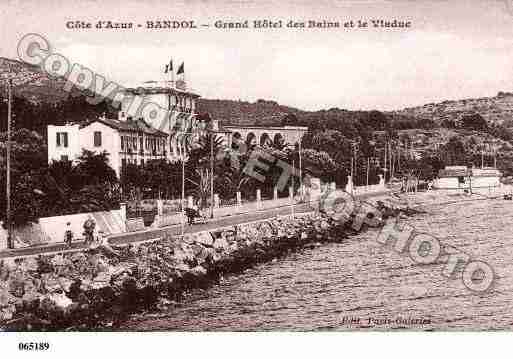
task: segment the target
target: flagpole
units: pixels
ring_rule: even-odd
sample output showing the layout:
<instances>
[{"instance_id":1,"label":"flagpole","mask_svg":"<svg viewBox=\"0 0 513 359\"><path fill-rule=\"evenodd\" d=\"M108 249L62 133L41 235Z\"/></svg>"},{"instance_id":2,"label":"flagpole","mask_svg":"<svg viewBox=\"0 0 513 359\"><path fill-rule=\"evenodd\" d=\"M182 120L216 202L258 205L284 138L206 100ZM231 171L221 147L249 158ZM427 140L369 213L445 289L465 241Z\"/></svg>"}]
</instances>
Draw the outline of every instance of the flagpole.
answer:
<instances>
[{"instance_id":1,"label":"flagpole","mask_svg":"<svg viewBox=\"0 0 513 359\"><path fill-rule=\"evenodd\" d=\"M303 190L302 171L302 167L301 148L301 138L300 138L298 143L299 165L299 172L300 190L300 194L302 200L303 198Z\"/></svg>"},{"instance_id":2,"label":"flagpole","mask_svg":"<svg viewBox=\"0 0 513 359\"><path fill-rule=\"evenodd\" d=\"M171 65L171 82L173 89L175 86L175 75L174 70ZM171 58L171 63L172 65L173 61Z\"/></svg>"},{"instance_id":3,"label":"flagpole","mask_svg":"<svg viewBox=\"0 0 513 359\"><path fill-rule=\"evenodd\" d=\"M387 181L387 152L388 142L386 142L384 148L384 172L385 184Z\"/></svg>"},{"instance_id":4,"label":"flagpole","mask_svg":"<svg viewBox=\"0 0 513 359\"><path fill-rule=\"evenodd\" d=\"M183 148L184 146L184 136L182 139L182 151L181 155L182 165L182 195L181 193L182 198L181 202L182 206L181 207L182 211L181 230L182 237L183 239L184 231L185 211L185 207L184 203L185 199L185 160Z\"/></svg>"}]
</instances>

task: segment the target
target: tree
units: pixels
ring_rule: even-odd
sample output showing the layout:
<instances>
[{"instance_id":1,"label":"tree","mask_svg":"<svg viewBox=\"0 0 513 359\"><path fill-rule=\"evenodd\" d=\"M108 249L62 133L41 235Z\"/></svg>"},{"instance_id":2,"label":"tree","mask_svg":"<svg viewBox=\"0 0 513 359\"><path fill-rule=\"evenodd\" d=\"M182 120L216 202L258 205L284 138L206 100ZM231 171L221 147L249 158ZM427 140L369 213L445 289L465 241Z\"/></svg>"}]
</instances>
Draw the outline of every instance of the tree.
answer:
<instances>
[{"instance_id":1,"label":"tree","mask_svg":"<svg viewBox=\"0 0 513 359\"><path fill-rule=\"evenodd\" d=\"M297 116L291 113L288 113L281 121L281 125L284 126L297 126L298 124L298 120Z\"/></svg>"},{"instance_id":2,"label":"tree","mask_svg":"<svg viewBox=\"0 0 513 359\"><path fill-rule=\"evenodd\" d=\"M73 169L73 183L75 188L78 187L82 188L87 185L95 185L108 183L111 184L117 183L118 181L115 171L110 167L108 158L109 154L107 152L97 153L83 149L81 156L78 157L77 162Z\"/></svg>"},{"instance_id":3,"label":"tree","mask_svg":"<svg viewBox=\"0 0 513 359\"><path fill-rule=\"evenodd\" d=\"M476 113L475 114L467 115L462 116L461 121L461 126L464 128L476 130L487 131L488 129L488 125L486 121L480 114Z\"/></svg>"},{"instance_id":4,"label":"tree","mask_svg":"<svg viewBox=\"0 0 513 359\"><path fill-rule=\"evenodd\" d=\"M334 160L330 156L327 152L322 151L318 151L311 149L303 149L301 152L302 161L303 175L308 175L319 178L325 182L330 182L335 180L337 170L337 166Z\"/></svg>"},{"instance_id":5,"label":"tree","mask_svg":"<svg viewBox=\"0 0 513 359\"><path fill-rule=\"evenodd\" d=\"M454 135L445 145L441 146L438 152L438 156L445 165L467 165L468 160L467 149L460 137Z\"/></svg>"}]
</instances>

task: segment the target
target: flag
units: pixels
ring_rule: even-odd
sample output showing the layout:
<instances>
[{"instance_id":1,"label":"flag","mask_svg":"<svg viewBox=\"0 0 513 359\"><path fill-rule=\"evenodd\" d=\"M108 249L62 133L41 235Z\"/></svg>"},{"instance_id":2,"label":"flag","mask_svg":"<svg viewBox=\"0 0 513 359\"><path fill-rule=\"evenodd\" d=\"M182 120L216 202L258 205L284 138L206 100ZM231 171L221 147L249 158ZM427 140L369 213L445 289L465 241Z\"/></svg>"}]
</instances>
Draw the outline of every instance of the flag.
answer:
<instances>
[{"instance_id":1,"label":"flag","mask_svg":"<svg viewBox=\"0 0 513 359\"><path fill-rule=\"evenodd\" d=\"M178 69L177 74L177 75L185 73L184 72L184 64L182 61L182 63Z\"/></svg>"},{"instance_id":2,"label":"flag","mask_svg":"<svg viewBox=\"0 0 513 359\"><path fill-rule=\"evenodd\" d=\"M166 73L166 74L173 71L173 64L171 59L168 65L167 63L165 66L165 70L164 73Z\"/></svg>"}]
</instances>

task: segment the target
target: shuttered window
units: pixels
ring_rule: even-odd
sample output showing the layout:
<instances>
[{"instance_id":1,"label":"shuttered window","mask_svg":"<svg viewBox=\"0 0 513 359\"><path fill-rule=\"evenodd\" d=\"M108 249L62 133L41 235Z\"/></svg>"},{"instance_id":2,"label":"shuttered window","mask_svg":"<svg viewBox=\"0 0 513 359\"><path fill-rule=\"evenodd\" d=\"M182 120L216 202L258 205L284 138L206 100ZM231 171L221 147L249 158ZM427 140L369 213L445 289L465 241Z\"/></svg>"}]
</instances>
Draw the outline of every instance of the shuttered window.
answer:
<instances>
[{"instance_id":1,"label":"shuttered window","mask_svg":"<svg viewBox=\"0 0 513 359\"><path fill-rule=\"evenodd\" d=\"M56 143L57 147L68 147L68 133L66 132L57 132L56 135Z\"/></svg>"},{"instance_id":2,"label":"shuttered window","mask_svg":"<svg viewBox=\"0 0 513 359\"><path fill-rule=\"evenodd\" d=\"M95 131L94 134L94 146L96 147L100 147L102 144L101 132L99 131Z\"/></svg>"}]
</instances>

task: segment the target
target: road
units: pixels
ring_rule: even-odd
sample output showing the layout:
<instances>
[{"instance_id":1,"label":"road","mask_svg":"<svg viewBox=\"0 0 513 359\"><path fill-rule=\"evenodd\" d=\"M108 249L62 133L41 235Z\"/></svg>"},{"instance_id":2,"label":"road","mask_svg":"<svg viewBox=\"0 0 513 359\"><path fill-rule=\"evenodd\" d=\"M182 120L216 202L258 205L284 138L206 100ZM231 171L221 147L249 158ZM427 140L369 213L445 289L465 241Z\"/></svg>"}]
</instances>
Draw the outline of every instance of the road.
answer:
<instances>
[{"instance_id":1,"label":"road","mask_svg":"<svg viewBox=\"0 0 513 359\"><path fill-rule=\"evenodd\" d=\"M200 223L184 226L184 233L195 233L233 225L272 218L281 215L288 215L292 214L292 206L285 206L254 212L234 215L212 219L209 220L205 223ZM22 248L0 251L0 259L7 258L16 258L32 256L36 256L40 254L49 254L61 252L72 252L84 250L86 246L83 240L76 240L70 247L63 243L52 243L47 245ZM173 225L173 226L158 228L153 228L137 232L131 232L109 236L108 243L115 245L120 245L137 242L141 242L163 237L167 235L178 236L182 234L182 225ZM308 203L304 204L298 204L294 206L294 213L303 213L312 211L313 207Z\"/></svg>"},{"instance_id":2,"label":"road","mask_svg":"<svg viewBox=\"0 0 513 359\"><path fill-rule=\"evenodd\" d=\"M272 218L281 215L289 215L293 213L302 213L314 211L314 203L304 203L302 204L297 204L293 207L289 206L278 207L249 213L239 214L216 218L208 220L207 223L199 223L191 226L187 225L184 226L184 233L194 233L211 230L228 226ZM0 259L7 258L17 258L35 256L42 254L46 254L81 251L87 248L83 240L77 240L70 247L63 243L52 243L47 245L22 248L0 251ZM142 231L112 235L108 237L108 243L115 245L120 245L138 242L142 242L165 237L166 235L179 236L182 234L182 225L173 225L173 226L158 228L153 228ZM389 193L389 191L368 193L355 196L358 200L370 197L385 195Z\"/></svg>"}]
</instances>

